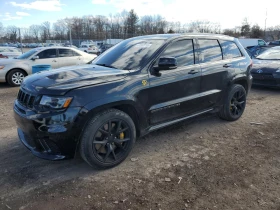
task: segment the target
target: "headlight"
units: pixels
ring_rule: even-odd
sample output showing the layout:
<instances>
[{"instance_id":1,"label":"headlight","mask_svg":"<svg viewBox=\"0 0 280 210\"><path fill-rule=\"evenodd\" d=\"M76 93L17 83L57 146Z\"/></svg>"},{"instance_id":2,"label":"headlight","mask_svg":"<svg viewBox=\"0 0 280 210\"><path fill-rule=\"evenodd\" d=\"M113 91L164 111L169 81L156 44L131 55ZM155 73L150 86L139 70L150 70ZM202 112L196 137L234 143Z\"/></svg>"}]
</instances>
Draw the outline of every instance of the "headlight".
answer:
<instances>
[{"instance_id":1,"label":"headlight","mask_svg":"<svg viewBox=\"0 0 280 210\"><path fill-rule=\"evenodd\" d=\"M70 104L72 100L72 97L54 97L44 96L41 98L40 105L41 105L48 108L56 109L67 108Z\"/></svg>"},{"instance_id":2,"label":"headlight","mask_svg":"<svg viewBox=\"0 0 280 210\"><path fill-rule=\"evenodd\" d=\"M275 72L280 73L280 68Z\"/></svg>"},{"instance_id":3,"label":"headlight","mask_svg":"<svg viewBox=\"0 0 280 210\"><path fill-rule=\"evenodd\" d=\"M0 66L0 70L6 67L4 66Z\"/></svg>"}]
</instances>

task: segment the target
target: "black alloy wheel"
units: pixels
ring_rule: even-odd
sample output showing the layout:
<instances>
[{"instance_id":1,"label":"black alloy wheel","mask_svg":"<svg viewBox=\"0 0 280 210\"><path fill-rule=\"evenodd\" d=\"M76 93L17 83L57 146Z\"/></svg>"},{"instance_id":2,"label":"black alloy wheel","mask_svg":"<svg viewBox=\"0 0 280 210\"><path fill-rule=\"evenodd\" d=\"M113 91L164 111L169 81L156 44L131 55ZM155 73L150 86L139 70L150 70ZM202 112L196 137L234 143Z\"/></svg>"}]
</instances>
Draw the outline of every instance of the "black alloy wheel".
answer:
<instances>
[{"instance_id":1,"label":"black alloy wheel","mask_svg":"<svg viewBox=\"0 0 280 210\"><path fill-rule=\"evenodd\" d=\"M131 141L131 132L127 123L123 121L120 119L112 119L107 122L100 127L99 128L95 134L92 144L92 150L97 159L102 162L107 163L113 163L119 159L123 159L121 158L126 155L128 149L129 141Z\"/></svg>"},{"instance_id":2,"label":"black alloy wheel","mask_svg":"<svg viewBox=\"0 0 280 210\"><path fill-rule=\"evenodd\" d=\"M243 90L238 90L233 96L231 100L230 109L231 114L235 117L237 117L241 114L242 114L245 108L246 94Z\"/></svg>"},{"instance_id":3,"label":"black alloy wheel","mask_svg":"<svg viewBox=\"0 0 280 210\"><path fill-rule=\"evenodd\" d=\"M219 117L222 119L230 121L234 121L240 118L242 115L245 109L246 105L246 101L247 93L245 89L242 85L238 84L233 84L229 89L225 97L223 106L221 108L218 113Z\"/></svg>"},{"instance_id":4,"label":"black alloy wheel","mask_svg":"<svg viewBox=\"0 0 280 210\"><path fill-rule=\"evenodd\" d=\"M110 109L99 113L92 117L92 118L88 123L83 133L80 143L80 153L83 159L90 165L94 167L103 168L108 168L113 167L124 161L129 154L133 147L136 139L136 129L133 121L128 114L119 110L115 109Z\"/></svg>"}]
</instances>

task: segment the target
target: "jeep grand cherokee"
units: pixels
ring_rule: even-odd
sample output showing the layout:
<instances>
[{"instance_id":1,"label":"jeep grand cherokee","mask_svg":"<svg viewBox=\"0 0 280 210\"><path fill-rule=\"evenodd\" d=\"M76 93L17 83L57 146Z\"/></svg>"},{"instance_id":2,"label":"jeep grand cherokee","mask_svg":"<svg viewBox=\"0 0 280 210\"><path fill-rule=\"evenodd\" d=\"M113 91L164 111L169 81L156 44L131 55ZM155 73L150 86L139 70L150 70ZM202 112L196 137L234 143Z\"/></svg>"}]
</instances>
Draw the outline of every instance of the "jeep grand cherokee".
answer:
<instances>
[{"instance_id":1,"label":"jeep grand cherokee","mask_svg":"<svg viewBox=\"0 0 280 210\"><path fill-rule=\"evenodd\" d=\"M78 151L89 165L104 168L112 167L122 162L130 153L137 138L157 129L206 113L215 112L223 119L230 121L238 120L244 111L246 103L246 97L251 87L252 79L250 72L252 65L251 60L245 50L235 38L221 35L193 34L166 34L158 35L143 36L125 40L111 48L93 61L92 65L76 66L38 73L27 77L23 82L14 105L14 111L20 140L33 154L41 158L52 160L58 160L72 158Z\"/></svg>"}]
</instances>

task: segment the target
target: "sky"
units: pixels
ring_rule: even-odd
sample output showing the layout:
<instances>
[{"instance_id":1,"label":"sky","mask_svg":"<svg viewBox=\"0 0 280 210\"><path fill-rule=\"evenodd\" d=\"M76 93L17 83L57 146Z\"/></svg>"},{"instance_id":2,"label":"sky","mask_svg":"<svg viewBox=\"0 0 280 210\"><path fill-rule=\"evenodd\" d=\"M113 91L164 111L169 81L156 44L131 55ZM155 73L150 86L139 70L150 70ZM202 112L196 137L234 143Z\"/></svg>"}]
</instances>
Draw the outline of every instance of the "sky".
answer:
<instances>
[{"instance_id":1,"label":"sky","mask_svg":"<svg viewBox=\"0 0 280 210\"><path fill-rule=\"evenodd\" d=\"M182 23L188 23L197 20L206 20L221 24L222 29L233 28L240 25L246 16L251 24L259 24L261 28L264 28L266 16L267 18L267 27L271 26L280 25L279 13L280 1L272 0L267 0L263 3L251 0L237 0L233 1L219 0L197 0L193 1L181 0L0 0L0 21L4 26L15 25L18 27L28 27L33 24L40 24L46 21L53 23L57 20L68 17L77 16L81 17L85 15L103 15L108 16L126 10L134 9L139 16L148 15L162 15L168 21L179 21Z\"/></svg>"}]
</instances>

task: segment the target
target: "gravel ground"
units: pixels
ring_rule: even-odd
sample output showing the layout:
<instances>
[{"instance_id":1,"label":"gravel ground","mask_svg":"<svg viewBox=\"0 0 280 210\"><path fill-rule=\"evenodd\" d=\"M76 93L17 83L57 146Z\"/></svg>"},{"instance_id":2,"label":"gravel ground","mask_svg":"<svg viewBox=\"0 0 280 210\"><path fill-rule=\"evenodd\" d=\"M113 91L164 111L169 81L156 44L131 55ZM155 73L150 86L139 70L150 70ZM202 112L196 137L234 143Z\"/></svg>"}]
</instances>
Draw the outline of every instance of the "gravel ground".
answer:
<instances>
[{"instance_id":1,"label":"gravel ground","mask_svg":"<svg viewBox=\"0 0 280 210\"><path fill-rule=\"evenodd\" d=\"M56 162L45 161L35 157L19 142L16 132L16 127L13 117L12 104L19 88L11 88L4 84L0 84L0 114L1 118L0 129L0 209L40 210L59 209L160 209L164 210L187 209L208 209L227 210L248 209L257 210L280 209L280 91L268 89L254 88L249 95L246 111L241 119L235 122L224 122L214 115L205 115L152 133L138 140L130 156L119 166L109 170L98 171L91 168L78 157L72 160ZM252 124L252 122L262 123L260 125Z\"/></svg>"}]
</instances>

